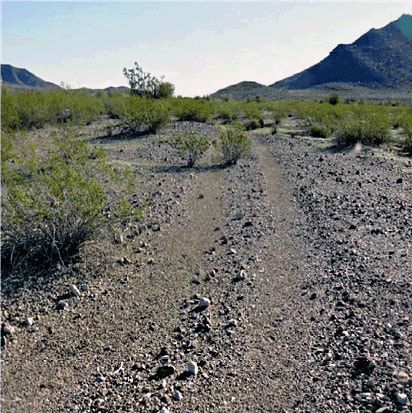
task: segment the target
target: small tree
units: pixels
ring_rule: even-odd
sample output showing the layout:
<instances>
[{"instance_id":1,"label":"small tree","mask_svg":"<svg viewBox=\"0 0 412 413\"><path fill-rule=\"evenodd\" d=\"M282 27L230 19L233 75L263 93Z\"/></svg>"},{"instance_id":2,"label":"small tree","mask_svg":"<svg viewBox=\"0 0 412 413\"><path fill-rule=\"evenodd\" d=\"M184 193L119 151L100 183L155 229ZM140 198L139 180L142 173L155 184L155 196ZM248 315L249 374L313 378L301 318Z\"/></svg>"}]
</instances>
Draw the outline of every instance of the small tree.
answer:
<instances>
[{"instance_id":1,"label":"small tree","mask_svg":"<svg viewBox=\"0 0 412 413\"><path fill-rule=\"evenodd\" d=\"M155 99L167 97L171 97L174 92L174 85L169 82L163 82L163 76L160 80L148 73L144 72L141 66L136 61L132 69L123 68L123 73L129 83L132 96L135 95L142 97L155 98Z\"/></svg>"}]
</instances>

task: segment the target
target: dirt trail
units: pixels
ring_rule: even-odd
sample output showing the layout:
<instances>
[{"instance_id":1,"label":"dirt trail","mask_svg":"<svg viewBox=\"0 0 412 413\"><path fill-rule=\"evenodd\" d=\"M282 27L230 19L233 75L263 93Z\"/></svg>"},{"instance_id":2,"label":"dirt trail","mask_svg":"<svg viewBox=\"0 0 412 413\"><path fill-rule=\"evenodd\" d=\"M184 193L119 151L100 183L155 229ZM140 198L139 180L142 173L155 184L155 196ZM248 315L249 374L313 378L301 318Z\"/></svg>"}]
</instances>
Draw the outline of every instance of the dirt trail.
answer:
<instances>
[{"instance_id":1,"label":"dirt trail","mask_svg":"<svg viewBox=\"0 0 412 413\"><path fill-rule=\"evenodd\" d=\"M75 303L62 313L52 312L45 315L36 324L40 330L34 338L31 334L22 335L11 351L3 353L3 380L2 408L4 412L28 412L61 411L74 408L76 399L81 410L87 407L97 409L96 399L107 397L107 392L101 382L128 360L147 362L164 346L170 344L172 330L177 323L179 304L182 300L193 295L191 280L197 268L202 266L205 251L213 246L214 229L222 222L220 194L221 172L209 171L196 175L196 182L180 202L177 220L168 227L162 227L148 249L149 253L138 260L137 268L130 266L114 279L104 279L91 286L88 296ZM125 395L123 400L111 399L110 408L115 410L121 406L134 409L137 401ZM94 393L93 400L82 400L82 392L93 386L97 377L98 388Z\"/></svg>"},{"instance_id":2,"label":"dirt trail","mask_svg":"<svg viewBox=\"0 0 412 413\"><path fill-rule=\"evenodd\" d=\"M258 158L256 175L260 177L264 188L263 209L261 217L264 222L265 230L263 237L259 241L261 251L259 268L256 279L255 289L247 300L250 307L248 324L242 332L244 353L240 363L237 367L239 373L231 387L236 390L232 395L232 401L228 407L228 411L281 411L294 408L293 403L302 396L300 382L309 366L305 356L310 337L308 326L312 310L302 298L301 287L304 276L304 259L302 255L302 243L296 236L298 211L280 167L274 160L267 146L256 143L255 150Z\"/></svg>"}]
</instances>

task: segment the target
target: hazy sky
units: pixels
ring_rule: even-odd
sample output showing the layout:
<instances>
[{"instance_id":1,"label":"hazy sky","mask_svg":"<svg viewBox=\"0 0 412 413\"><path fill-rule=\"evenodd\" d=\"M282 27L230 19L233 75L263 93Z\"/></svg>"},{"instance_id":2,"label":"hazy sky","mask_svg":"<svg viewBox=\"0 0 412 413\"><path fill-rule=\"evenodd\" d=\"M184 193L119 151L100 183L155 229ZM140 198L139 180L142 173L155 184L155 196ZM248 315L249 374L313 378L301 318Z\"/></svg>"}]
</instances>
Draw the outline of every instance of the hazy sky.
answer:
<instances>
[{"instance_id":1,"label":"hazy sky","mask_svg":"<svg viewBox=\"0 0 412 413\"><path fill-rule=\"evenodd\" d=\"M307 68L325 57L338 43L351 43L372 27L379 28L407 13L412 14L412 2L376 2L366 1L350 3L346 1L334 2L305 1L287 2L171 2L118 2L96 2L68 1L52 2L34 1L30 2L2 1L2 62L25 68L44 79L58 84L63 81L75 88L84 87L100 88L127 84L122 74L122 67L131 67L136 60L144 69L175 84L177 94L188 96L209 94L223 87L245 80L269 84Z\"/></svg>"}]
</instances>

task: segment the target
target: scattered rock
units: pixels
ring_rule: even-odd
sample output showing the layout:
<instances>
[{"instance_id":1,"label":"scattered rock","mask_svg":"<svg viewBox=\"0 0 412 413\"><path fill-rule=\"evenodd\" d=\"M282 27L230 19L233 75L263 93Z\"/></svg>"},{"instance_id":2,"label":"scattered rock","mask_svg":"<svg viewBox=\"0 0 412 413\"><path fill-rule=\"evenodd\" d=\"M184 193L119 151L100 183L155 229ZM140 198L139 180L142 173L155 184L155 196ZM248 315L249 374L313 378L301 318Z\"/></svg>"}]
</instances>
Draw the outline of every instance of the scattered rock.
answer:
<instances>
[{"instance_id":1,"label":"scattered rock","mask_svg":"<svg viewBox=\"0 0 412 413\"><path fill-rule=\"evenodd\" d=\"M174 366L170 365L165 365L157 368L156 373L157 377L160 379L162 379L172 375L175 373L175 369Z\"/></svg>"},{"instance_id":2,"label":"scattered rock","mask_svg":"<svg viewBox=\"0 0 412 413\"><path fill-rule=\"evenodd\" d=\"M198 366L196 362L192 361L191 361L188 363L187 372L192 375L197 376L198 372Z\"/></svg>"},{"instance_id":3,"label":"scattered rock","mask_svg":"<svg viewBox=\"0 0 412 413\"><path fill-rule=\"evenodd\" d=\"M56 306L56 310L62 311L63 310L66 308L67 304L65 301L60 300L60 301L57 302Z\"/></svg>"},{"instance_id":4,"label":"scattered rock","mask_svg":"<svg viewBox=\"0 0 412 413\"><path fill-rule=\"evenodd\" d=\"M201 312L205 310L209 307L210 303L210 301L209 299L205 297L201 297L198 304L193 310L193 311L197 312Z\"/></svg>"},{"instance_id":5,"label":"scattered rock","mask_svg":"<svg viewBox=\"0 0 412 413\"><path fill-rule=\"evenodd\" d=\"M76 285L72 284L70 284L69 287L71 294L77 297L80 296L81 292L80 291L77 287Z\"/></svg>"},{"instance_id":6,"label":"scattered rock","mask_svg":"<svg viewBox=\"0 0 412 413\"><path fill-rule=\"evenodd\" d=\"M183 397L182 393L180 391L176 390L173 395L173 399L176 401L181 401Z\"/></svg>"},{"instance_id":7,"label":"scattered rock","mask_svg":"<svg viewBox=\"0 0 412 413\"><path fill-rule=\"evenodd\" d=\"M397 403L398 403L403 406L406 406L408 403L408 398L406 394L404 393L397 392L395 395Z\"/></svg>"}]
</instances>

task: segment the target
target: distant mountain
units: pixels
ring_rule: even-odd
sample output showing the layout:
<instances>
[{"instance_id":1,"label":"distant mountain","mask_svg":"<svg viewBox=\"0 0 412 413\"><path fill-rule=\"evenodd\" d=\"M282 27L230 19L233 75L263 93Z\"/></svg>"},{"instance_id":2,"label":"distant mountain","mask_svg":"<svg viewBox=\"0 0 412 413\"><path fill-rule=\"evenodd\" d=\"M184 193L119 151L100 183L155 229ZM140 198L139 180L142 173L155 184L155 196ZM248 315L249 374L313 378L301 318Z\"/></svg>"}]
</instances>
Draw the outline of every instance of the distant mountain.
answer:
<instances>
[{"instance_id":1,"label":"distant mountain","mask_svg":"<svg viewBox=\"0 0 412 413\"><path fill-rule=\"evenodd\" d=\"M44 80L40 78L24 68L18 68L8 64L1 64L1 78L2 82L8 89L15 90L36 90L61 89L58 85ZM76 90L82 91L94 94L96 94L101 90L110 93L116 91L123 93L129 93L129 87L124 86L115 87L111 86L104 89L81 88Z\"/></svg>"},{"instance_id":2,"label":"distant mountain","mask_svg":"<svg viewBox=\"0 0 412 413\"><path fill-rule=\"evenodd\" d=\"M246 94L247 96L264 94L267 86L256 82L250 81L242 81L242 82L235 84L219 90L212 95L214 97L219 97L230 96L235 99L242 99Z\"/></svg>"},{"instance_id":3,"label":"distant mountain","mask_svg":"<svg viewBox=\"0 0 412 413\"><path fill-rule=\"evenodd\" d=\"M297 74L275 83L270 87L284 87L292 89L304 89L328 83L351 83L369 87L378 86L398 88L406 86L411 88L412 82L412 16L404 14L397 20L380 29L372 29L351 44L340 44L324 59L317 64Z\"/></svg>"},{"instance_id":4,"label":"distant mountain","mask_svg":"<svg viewBox=\"0 0 412 413\"><path fill-rule=\"evenodd\" d=\"M56 84L49 82L43 80L27 70L23 68L18 68L8 64L1 64L1 75L2 83L6 86L11 89L27 90L28 89L56 89L60 88Z\"/></svg>"},{"instance_id":5,"label":"distant mountain","mask_svg":"<svg viewBox=\"0 0 412 413\"><path fill-rule=\"evenodd\" d=\"M119 92L122 93L129 93L130 91L131 90L127 87L125 86L121 86L115 87L111 86L103 89L96 89L88 88L82 87L84 88L75 89L75 90L83 92L87 92L95 95L101 91L103 91L107 93Z\"/></svg>"},{"instance_id":6,"label":"distant mountain","mask_svg":"<svg viewBox=\"0 0 412 413\"><path fill-rule=\"evenodd\" d=\"M360 92L367 94L370 88L372 96L376 96L375 90L381 90L382 96L387 94L383 89L393 88L403 93L412 89L412 16L404 14L397 20L380 29L372 29L363 35L353 43L348 45L340 44L324 59L315 65L301 72L268 86L265 86L255 82L242 82L219 90L210 96L219 98L225 95L230 95L235 99L241 99L251 96L260 95L273 98L304 97L312 94L317 97L321 96L331 90L343 91L347 95ZM300 89L301 93L293 92Z\"/></svg>"}]
</instances>

